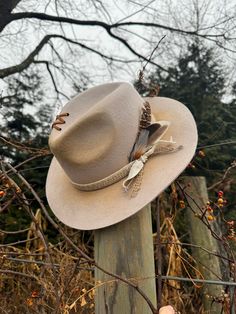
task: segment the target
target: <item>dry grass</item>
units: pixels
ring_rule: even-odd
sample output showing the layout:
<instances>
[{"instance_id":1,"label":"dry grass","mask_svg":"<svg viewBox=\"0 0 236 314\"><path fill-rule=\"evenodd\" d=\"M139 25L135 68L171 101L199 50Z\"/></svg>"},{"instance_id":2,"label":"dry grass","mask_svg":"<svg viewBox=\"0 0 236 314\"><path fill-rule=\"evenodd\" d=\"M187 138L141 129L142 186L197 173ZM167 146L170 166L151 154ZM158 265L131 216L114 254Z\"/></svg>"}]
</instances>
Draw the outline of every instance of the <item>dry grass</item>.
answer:
<instances>
[{"instance_id":1,"label":"dry grass","mask_svg":"<svg viewBox=\"0 0 236 314\"><path fill-rule=\"evenodd\" d=\"M54 269L45 262L46 265L36 264L38 263L15 262L8 259L10 255L10 251L6 250L5 255L1 258L2 264L1 270L19 272L19 274L3 273L0 274L1 278L0 295L1 313L59 313L63 314L70 313L94 313L94 288L93 272L89 269L89 265L64 253L63 255L52 249L51 255L54 265ZM33 258L20 255L16 258L30 261ZM42 262L42 259L39 260L34 257L34 261ZM26 274L32 278L21 275L20 274Z\"/></svg>"}]
</instances>

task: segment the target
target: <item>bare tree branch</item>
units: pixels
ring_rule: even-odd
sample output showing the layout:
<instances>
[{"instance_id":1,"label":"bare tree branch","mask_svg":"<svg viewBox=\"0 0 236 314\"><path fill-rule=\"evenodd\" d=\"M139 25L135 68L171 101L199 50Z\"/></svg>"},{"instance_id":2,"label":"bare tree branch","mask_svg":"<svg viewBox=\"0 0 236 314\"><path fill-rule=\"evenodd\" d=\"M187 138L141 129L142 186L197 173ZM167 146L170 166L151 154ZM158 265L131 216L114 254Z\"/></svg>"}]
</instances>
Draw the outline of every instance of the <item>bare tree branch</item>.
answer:
<instances>
[{"instance_id":1,"label":"bare tree branch","mask_svg":"<svg viewBox=\"0 0 236 314\"><path fill-rule=\"evenodd\" d=\"M44 13L32 12L21 12L17 13L11 14L11 21L14 21L27 18L28 19L37 19L47 21L66 23L78 25L83 26L92 26L90 27L98 26L104 28L110 35L110 30L116 28L127 26L138 26L158 28L182 34L198 36L206 38L209 37L224 37L224 34L199 34L196 30L190 31L161 24L157 23L145 22L120 22L112 24L108 24L104 22L96 20L79 20L72 18L57 16L49 15Z\"/></svg>"},{"instance_id":2,"label":"bare tree branch","mask_svg":"<svg viewBox=\"0 0 236 314\"><path fill-rule=\"evenodd\" d=\"M96 20L79 20L71 18L66 17L49 15L44 13L32 12L20 12L18 13L11 14L11 21L14 21L24 19L37 19L45 21L58 22L60 22L72 24L86 26L98 26L102 27L107 30L111 28L113 26L108 24L107 23Z\"/></svg>"},{"instance_id":3,"label":"bare tree branch","mask_svg":"<svg viewBox=\"0 0 236 314\"><path fill-rule=\"evenodd\" d=\"M147 27L150 28L164 30L181 35L199 37L213 42L221 48L225 49L232 52L236 51L228 47L223 46L221 41L228 42L231 40L230 35L226 36L226 32L222 28L222 32L214 33L214 28L212 33L204 33L199 29L191 30L180 27L174 27L160 23L137 21L123 21L127 18L122 18L119 22L113 23L108 23L94 19L90 20L82 20L65 16L59 16L60 12L58 11L58 15L52 15L41 12L22 12L12 13L12 11L21 0L15 0L7 1L0 0L0 32L8 24L14 21L26 19L35 19L41 21L60 23L59 24L64 35L49 34L45 36L29 55L20 64L2 69L0 69L0 78L3 78L13 74L18 73L29 67L31 63L35 61L34 59L42 49L44 45L48 43L51 38L60 38L69 43L75 44L98 55L103 58L112 62L127 62L127 61L111 56L109 56L98 50L88 46L83 43L79 42L75 39L71 39L67 38L62 28L62 24L66 24L91 27L99 27L105 30L109 36L119 42L131 52L138 60L147 61L149 60L143 55L122 36L117 34L116 30L119 31L125 28L127 30L135 26L135 27L139 26L143 28ZM166 69L152 60L148 62L166 72ZM227 21L225 18L223 22Z\"/></svg>"},{"instance_id":4,"label":"bare tree branch","mask_svg":"<svg viewBox=\"0 0 236 314\"><path fill-rule=\"evenodd\" d=\"M52 72L50 68L50 62L49 62L45 60L37 60L39 61L34 61L34 63L41 64L45 64L48 72L50 76L55 90L58 95L62 95L64 97L68 100L69 100L69 97L65 94L62 92L58 90L57 85Z\"/></svg>"},{"instance_id":5,"label":"bare tree branch","mask_svg":"<svg viewBox=\"0 0 236 314\"><path fill-rule=\"evenodd\" d=\"M135 55L140 58L140 59L150 63L151 64L155 65L156 66L162 70L166 72L168 71L156 63L140 54L132 48L126 40L119 36L114 34L109 28L108 32L110 36L118 40L119 41L125 46Z\"/></svg>"},{"instance_id":6,"label":"bare tree branch","mask_svg":"<svg viewBox=\"0 0 236 314\"><path fill-rule=\"evenodd\" d=\"M26 69L34 60L34 58L40 51L44 46L54 35L46 35L40 42L33 51L29 54L27 58L19 64L15 66L8 67L0 70L0 78L3 78L10 75L20 72Z\"/></svg>"},{"instance_id":7,"label":"bare tree branch","mask_svg":"<svg viewBox=\"0 0 236 314\"><path fill-rule=\"evenodd\" d=\"M123 60L118 58L112 57L109 56L105 54L86 45L61 35L54 34L50 34L45 36L36 47L20 64L2 69L0 69L0 78L3 78L22 71L29 67L33 62L37 63L34 59L39 53L42 49L49 41L50 39L55 38L59 38L64 40L68 42L79 46L82 48L94 53L107 60L125 63L132 62L132 61ZM110 35L120 41L121 41L137 56L142 59L147 61L147 59L141 55L136 52L126 41L119 37L113 34ZM161 67L159 65L151 61L150 62L159 67ZM44 63L49 62L47 61L46 61L40 63ZM52 78L50 71L49 71L51 78ZM48 64L47 66L47 71L48 69ZM55 88L55 83L54 86Z\"/></svg>"}]
</instances>

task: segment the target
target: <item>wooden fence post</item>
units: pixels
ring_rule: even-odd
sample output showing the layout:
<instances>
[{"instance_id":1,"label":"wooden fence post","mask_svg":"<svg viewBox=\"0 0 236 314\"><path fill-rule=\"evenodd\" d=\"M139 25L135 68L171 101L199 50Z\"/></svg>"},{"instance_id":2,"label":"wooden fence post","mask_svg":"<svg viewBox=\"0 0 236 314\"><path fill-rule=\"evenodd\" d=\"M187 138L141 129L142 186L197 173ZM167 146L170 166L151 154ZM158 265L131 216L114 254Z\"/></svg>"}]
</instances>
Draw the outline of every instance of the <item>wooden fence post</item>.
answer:
<instances>
[{"instance_id":1,"label":"wooden fence post","mask_svg":"<svg viewBox=\"0 0 236 314\"><path fill-rule=\"evenodd\" d=\"M199 218L198 219L189 207L186 211L187 215L189 226L188 230L190 235L191 243L198 246L206 249L212 252L219 252L219 247L216 239L212 236L210 231L202 222ZM185 185L190 184L190 187L186 188L186 192L189 196L187 198L190 205L194 212L198 214L202 214L200 209L207 205L206 204L208 200L208 196L206 184L206 181L204 177L185 177L184 180ZM221 272L219 258L216 256L208 253L204 251L199 248L193 247L192 250L193 255L196 260L198 264L198 268L204 276L204 279L212 279L212 280L221 278ZM203 299L204 309L206 313L217 314L221 313L221 308L222 306L218 303L212 302L212 299L207 297L207 295L213 296L220 296L222 291L223 287L219 285L204 285L203 290ZM214 230L214 222L211 222L213 230Z\"/></svg>"},{"instance_id":2,"label":"wooden fence post","mask_svg":"<svg viewBox=\"0 0 236 314\"><path fill-rule=\"evenodd\" d=\"M136 214L129 218L117 224L101 229L95 231L95 259L98 265L108 271L116 274L128 279L132 279L144 292L156 307L156 295L155 278L154 257L152 231L151 212L149 204ZM103 284L96 288L95 297L95 314L151 314L152 312L143 297L132 287L112 277L105 274L97 268L95 274L96 282L102 282Z\"/></svg>"}]
</instances>

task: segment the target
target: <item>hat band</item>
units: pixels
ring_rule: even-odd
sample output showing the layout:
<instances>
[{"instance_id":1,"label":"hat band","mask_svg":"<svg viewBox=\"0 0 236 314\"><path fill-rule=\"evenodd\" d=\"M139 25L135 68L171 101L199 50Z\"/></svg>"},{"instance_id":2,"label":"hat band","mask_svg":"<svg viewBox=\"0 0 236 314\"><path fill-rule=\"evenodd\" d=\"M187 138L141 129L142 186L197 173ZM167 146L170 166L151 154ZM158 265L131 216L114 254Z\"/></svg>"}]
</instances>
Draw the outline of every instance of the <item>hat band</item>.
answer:
<instances>
[{"instance_id":1,"label":"hat band","mask_svg":"<svg viewBox=\"0 0 236 314\"><path fill-rule=\"evenodd\" d=\"M85 184L76 183L72 181L71 182L73 186L82 191L93 191L97 190L102 189L120 181L120 180L127 177L123 184L124 191L128 191L130 187L138 177L142 176L144 166L147 160L151 157L164 153L172 153L180 149L184 146L176 146L171 137L170 141L160 140L156 143L138 159L131 162L112 174L100 180L91 183ZM141 180L139 180L139 184L135 188L134 192L138 192L141 184Z\"/></svg>"},{"instance_id":2,"label":"hat band","mask_svg":"<svg viewBox=\"0 0 236 314\"><path fill-rule=\"evenodd\" d=\"M71 182L76 188L82 191L92 191L102 189L115 183L119 181L127 176L132 166L135 161L133 161L123 167L117 171L106 177L102 179L91 183L85 184L76 183L72 181Z\"/></svg>"}]
</instances>

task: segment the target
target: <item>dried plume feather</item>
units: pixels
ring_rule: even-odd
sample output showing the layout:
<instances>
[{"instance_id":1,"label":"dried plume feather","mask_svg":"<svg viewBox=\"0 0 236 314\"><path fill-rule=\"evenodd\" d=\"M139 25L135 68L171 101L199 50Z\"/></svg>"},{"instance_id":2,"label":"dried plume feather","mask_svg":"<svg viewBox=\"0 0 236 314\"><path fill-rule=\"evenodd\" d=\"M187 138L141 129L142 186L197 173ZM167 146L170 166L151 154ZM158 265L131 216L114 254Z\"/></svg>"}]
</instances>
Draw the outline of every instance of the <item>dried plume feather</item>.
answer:
<instances>
[{"instance_id":1,"label":"dried plume feather","mask_svg":"<svg viewBox=\"0 0 236 314\"><path fill-rule=\"evenodd\" d=\"M147 128L151 123L151 108L149 102L146 101L143 106L142 110L142 114L140 119L139 130Z\"/></svg>"},{"instance_id":2,"label":"dried plume feather","mask_svg":"<svg viewBox=\"0 0 236 314\"><path fill-rule=\"evenodd\" d=\"M148 133L146 130L147 127L151 125L151 108L149 102L145 101L143 105L142 112L139 124L139 129L136 140L129 157L129 162L133 160L138 159L141 155L137 158L136 159L135 153L140 154L136 151L138 151L142 152L146 145L148 137Z\"/></svg>"},{"instance_id":3,"label":"dried plume feather","mask_svg":"<svg viewBox=\"0 0 236 314\"><path fill-rule=\"evenodd\" d=\"M134 145L129 158L129 162L140 158L157 140L161 138L167 129L169 125L169 121L160 121L156 123L151 123L151 109L150 104L146 101L143 108L142 113L140 120L139 131Z\"/></svg>"},{"instance_id":4,"label":"dried plume feather","mask_svg":"<svg viewBox=\"0 0 236 314\"><path fill-rule=\"evenodd\" d=\"M129 157L129 162L137 160L137 161L156 143L157 143L167 130L169 126L169 121L159 121L155 123L151 123L151 109L150 104L146 101L142 109L141 119L140 117L139 131L136 140ZM125 190L129 190L131 186L131 197L135 197L140 189L144 171L143 170L143 161L141 161L141 169L140 164L135 166L135 168L130 173L128 177L123 184ZM138 168L138 174L134 175L137 171Z\"/></svg>"},{"instance_id":5,"label":"dried plume feather","mask_svg":"<svg viewBox=\"0 0 236 314\"><path fill-rule=\"evenodd\" d=\"M147 160L152 156L163 153L169 153L177 151L182 148L182 145L176 147L172 137L170 137L170 140L163 140L161 139L166 132L170 124L170 121L160 121L151 123L151 110L149 102L145 102L143 107L141 116L140 120L139 131L131 152L129 158L129 162L132 162L132 165L129 171L127 178L123 182L123 187L126 192L131 190L131 197L135 197L138 193L141 187L143 177L144 173L144 166Z\"/></svg>"},{"instance_id":6,"label":"dried plume feather","mask_svg":"<svg viewBox=\"0 0 236 314\"><path fill-rule=\"evenodd\" d=\"M133 147L132 151L130 155L130 161L134 161L134 160L138 161L140 157L144 155L154 144L158 142L158 141L163 135L166 131L168 129L169 123L168 121L160 121L157 123L150 124L147 128L141 130ZM142 168L135 178L130 180L130 181L126 186L127 191L131 186L131 197L135 197L140 189L144 172L144 169Z\"/></svg>"}]
</instances>

